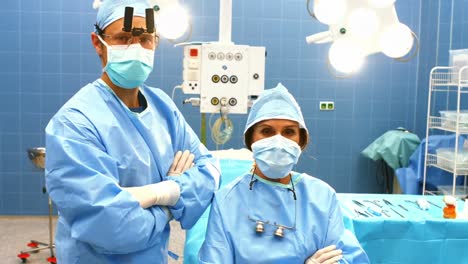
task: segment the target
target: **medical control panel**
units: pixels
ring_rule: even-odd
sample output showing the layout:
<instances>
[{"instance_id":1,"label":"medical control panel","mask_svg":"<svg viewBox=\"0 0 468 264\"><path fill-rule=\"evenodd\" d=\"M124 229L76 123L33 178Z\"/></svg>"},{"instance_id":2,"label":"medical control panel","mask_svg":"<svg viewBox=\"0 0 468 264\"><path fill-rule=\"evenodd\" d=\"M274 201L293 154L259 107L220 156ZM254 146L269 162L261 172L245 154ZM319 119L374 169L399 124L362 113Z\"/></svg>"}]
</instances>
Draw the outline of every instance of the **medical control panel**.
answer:
<instances>
[{"instance_id":1,"label":"medical control panel","mask_svg":"<svg viewBox=\"0 0 468 264\"><path fill-rule=\"evenodd\" d=\"M200 112L205 113L219 113L222 106L224 111L231 114L245 114L248 110L250 98L254 98L258 96L264 88L265 63L266 47L259 47L221 43L203 43L184 46L183 75L183 80L182 89L185 94L200 94Z\"/></svg>"}]
</instances>

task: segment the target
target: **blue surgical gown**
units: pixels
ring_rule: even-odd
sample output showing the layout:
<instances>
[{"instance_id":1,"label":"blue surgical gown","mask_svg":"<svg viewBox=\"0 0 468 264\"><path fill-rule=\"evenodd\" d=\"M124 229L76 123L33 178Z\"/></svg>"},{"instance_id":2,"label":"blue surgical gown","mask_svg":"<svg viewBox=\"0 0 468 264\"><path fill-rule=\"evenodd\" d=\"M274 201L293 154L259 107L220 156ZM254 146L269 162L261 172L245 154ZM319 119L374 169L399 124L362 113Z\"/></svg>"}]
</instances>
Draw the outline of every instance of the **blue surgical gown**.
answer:
<instances>
[{"instance_id":1,"label":"blue surgical gown","mask_svg":"<svg viewBox=\"0 0 468 264\"><path fill-rule=\"evenodd\" d=\"M207 227L206 237L199 254L199 263L221 263L225 264L236 263L298 263L303 264L306 259L314 254L317 250L333 244L339 249L343 250L343 258L340 263L369 263L368 257L353 234L345 228L339 203L334 190L323 181L305 174L294 173L293 179L297 200L294 201L290 186L270 182L255 176L256 181L250 191L249 186L251 175L247 174L235 180L216 192L212 205ZM274 235L276 228L274 223L294 228L294 230L284 230L284 238L279 238ZM255 230L256 223L250 219L271 223L264 225L264 233L257 234Z\"/></svg>"},{"instance_id":2,"label":"blue surgical gown","mask_svg":"<svg viewBox=\"0 0 468 264\"><path fill-rule=\"evenodd\" d=\"M59 263L167 263L167 250L170 225L167 214L158 206L142 209L137 201L128 193L119 187L140 186L171 179L180 184L181 196L177 203L169 209L175 219L179 221L183 228L190 228L197 220L212 200L214 190L218 188L219 172L217 160L211 156L187 123L170 98L162 90L145 86L139 88L147 102L147 107L142 113L132 113L103 81L99 79L81 89L63 106L51 120L46 128L46 185L50 196L58 209L59 215L56 232L56 255ZM179 176L173 177L166 176L175 154L179 150L190 150L195 156L195 166Z\"/></svg>"}]
</instances>

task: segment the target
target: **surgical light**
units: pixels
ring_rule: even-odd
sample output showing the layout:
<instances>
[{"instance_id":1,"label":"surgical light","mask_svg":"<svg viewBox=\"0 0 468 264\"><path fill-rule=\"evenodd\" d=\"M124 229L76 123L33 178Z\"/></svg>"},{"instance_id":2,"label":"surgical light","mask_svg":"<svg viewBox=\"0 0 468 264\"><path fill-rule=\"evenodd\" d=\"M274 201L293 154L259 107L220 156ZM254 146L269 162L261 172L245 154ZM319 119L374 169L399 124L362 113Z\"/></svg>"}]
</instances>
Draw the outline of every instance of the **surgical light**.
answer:
<instances>
[{"instance_id":1,"label":"surgical light","mask_svg":"<svg viewBox=\"0 0 468 264\"><path fill-rule=\"evenodd\" d=\"M353 73L359 70L362 66L364 61L364 57L362 49L353 41L349 39L339 39L332 44L329 50L329 60L331 65L337 70L343 73L348 74Z\"/></svg>"},{"instance_id":2,"label":"surgical light","mask_svg":"<svg viewBox=\"0 0 468 264\"><path fill-rule=\"evenodd\" d=\"M350 33L356 34L360 37L364 38L368 38L372 36L377 30L379 26L379 19L376 13L372 9L366 8L357 8L349 15L348 24Z\"/></svg>"},{"instance_id":3,"label":"surgical light","mask_svg":"<svg viewBox=\"0 0 468 264\"><path fill-rule=\"evenodd\" d=\"M389 57L402 61L406 61L417 53L418 48L410 55L408 55L413 48L414 43L418 44L416 35L404 24L399 21L394 4L396 0L314 0L313 14L310 12L309 4L312 0L308 0L307 5L309 13L319 21L329 26L329 30L311 35L306 37L307 44L313 43L318 44L332 42L328 55L328 62L337 72L345 74L355 73L364 63L366 56L381 52Z\"/></svg>"},{"instance_id":4,"label":"surgical light","mask_svg":"<svg viewBox=\"0 0 468 264\"><path fill-rule=\"evenodd\" d=\"M390 6L394 4L396 0L368 0L368 1L373 7L378 8L385 8Z\"/></svg>"},{"instance_id":5,"label":"surgical light","mask_svg":"<svg viewBox=\"0 0 468 264\"><path fill-rule=\"evenodd\" d=\"M155 22L157 26L158 32L160 35L168 39L177 39L183 36L189 26L189 17L186 9L179 5L170 5L165 11L161 11L161 14L158 15Z\"/></svg>"},{"instance_id":6,"label":"surgical light","mask_svg":"<svg viewBox=\"0 0 468 264\"><path fill-rule=\"evenodd\" d=\"M387 30L383 32L380 36L380 43L379 43L383 53L389 57L394 58L398 58L403 56L407 54L411 49L413 45L413 38L411 30L405 25L401 23L397 23L387 28Z\"/></svg>"},{"instance_id":7,"label":"surgical light","mask_svg":"<svg viewBox=\"0 0 468 264\"><path fill-rule=\"evenodd\" d=\"M343 16L345 12L346 8L346 0L314 0L314 13L316 18L321 22L328 25L337 23Z\"/></svg>"},{"instance_id":8,"label":"surgical light","mask_svg":"<svg viewBox=\"0 0 468 264\"><path fill-rule=\"evenodd\" d=\"M187 31L190 27L190 19L189 15L187 11L178 1L174 0L151 0L150 2L156 12L155 21L157 31L160 36L170 40L175 40L181 38Z\"/></svg>"}]
</instances>

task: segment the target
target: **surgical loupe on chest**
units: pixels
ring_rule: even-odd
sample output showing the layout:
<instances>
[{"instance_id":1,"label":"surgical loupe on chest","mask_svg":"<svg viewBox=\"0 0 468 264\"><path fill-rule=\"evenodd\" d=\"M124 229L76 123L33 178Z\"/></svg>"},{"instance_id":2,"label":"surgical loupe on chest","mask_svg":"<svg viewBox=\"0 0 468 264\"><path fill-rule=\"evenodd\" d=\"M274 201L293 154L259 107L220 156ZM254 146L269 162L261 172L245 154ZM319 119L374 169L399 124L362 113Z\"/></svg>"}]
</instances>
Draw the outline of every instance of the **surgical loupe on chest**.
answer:
<instances>
[{"instance_id":1,"label":"surgical loupe on chest","mask_svg":"<svg viewBox=\"0 0 468 264\"><path fill-rule=\"evenodd\" d=\"M273 234L275 237L282 238L285 236L285 230L294 231L296 230L297 206L297 199L294 186L293 180L291 175L289 175L290 178L291 188L286 188L293 193L294 209L294 215L293 226L284 225L279 223L279 221L264 220L257 218L252 217L248 215L249 220L255 223L255 232L260 236L265 230L265 225L270 225L275 227L275 230ZM249 190L253 191L254 184L259 180L254 178L254 173L252 173L252 177L249 186ZM279 210L286 210L286 208L276 208ZM259 209L262 210L262 208Z\"/></svg>"},{"instance_id":2,"label":"surgical loupe on chest","mask_svg":"<svg viewBox=\"0 0 468 264\"><path fill-rule=\"evenodd\" d=\"M400 61L408 61L417 53L419 44L416 34L406 25L399 21L395 7L396 0L313 0L313 11L310 10L309 3L312 0L307 0L307 6L309 14L320 22L329 26L329 30L311 35L306 38L307 43L312 44L313 43L318 44L332 42L328 55L328 63L337 71L344 74L351 74L357 72L364 63L366 56L381 52L387 56ZM414 45L416 41L416 47L410 55Z\"/></svg>"},{"instance_id":3,"label":"surgical loupe on chest","mask_svg":"<svg viewBox=\"0 0 468 264\"><path fill-rule=\"evenodd\" d=\"M260 235L260 234L264 233L265 229L265 225L270 225L275 227L275 230L273 234L275 237L282 238L285 236L285 230L295 231L295 224L294 222L294 226L291 227L273 222L265 220L255 219L249 216L248 215L248 219L253 222L255 222L255 232Z\"/></svg>"}]
</instances>

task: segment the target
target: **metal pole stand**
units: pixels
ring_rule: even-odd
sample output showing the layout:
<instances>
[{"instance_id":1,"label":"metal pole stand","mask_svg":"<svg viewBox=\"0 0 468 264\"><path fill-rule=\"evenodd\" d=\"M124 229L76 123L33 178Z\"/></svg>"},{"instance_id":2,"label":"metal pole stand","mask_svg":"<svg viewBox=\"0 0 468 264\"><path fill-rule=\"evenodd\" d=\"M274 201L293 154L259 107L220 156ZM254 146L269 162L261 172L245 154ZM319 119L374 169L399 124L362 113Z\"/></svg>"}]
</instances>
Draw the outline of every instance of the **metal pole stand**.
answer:
<instances>
[{"instance_id":1,"label":"metal pole stand","mask_svg":"<svg viewBox=\"0 0 468 264\"><path fill-rule=\"evenodd\" d=\"M49 243L41 242L36 240L32 240L26 245L32 249L21 251L17 256L21 259L23 263L27 262L28 258L30 257L30 253L36 253L42 250L49 249L50 251L50 257L46 260L52 264L57 264L56 258L54 252L55 245L53 241L53 229L52 216L53 212L52 201L50 197L48 197L49 217ZM37 167L43 171L45 167L45 148L33 148L28 150L28 155L31 160L34 164ZM45 187L43 189L43 193L47 193Z\"/></svg>"}]
</instances>

